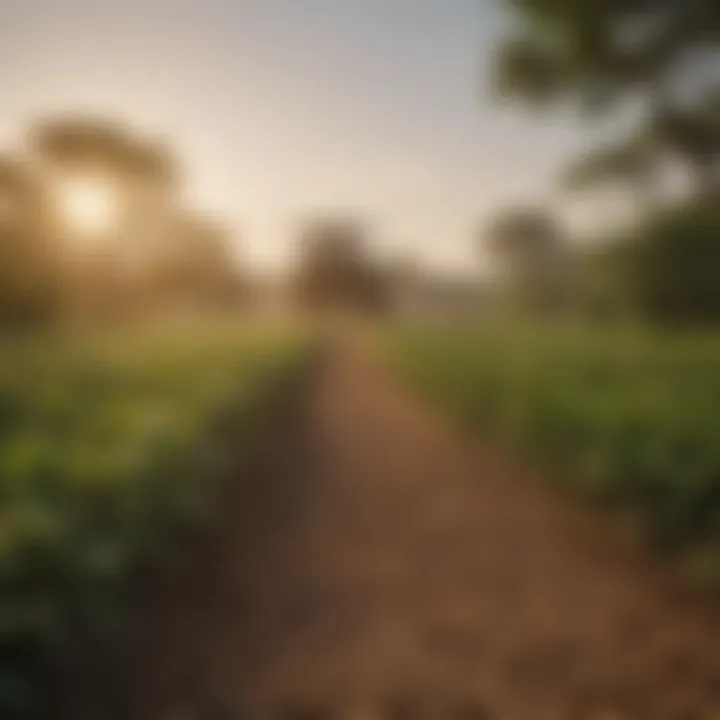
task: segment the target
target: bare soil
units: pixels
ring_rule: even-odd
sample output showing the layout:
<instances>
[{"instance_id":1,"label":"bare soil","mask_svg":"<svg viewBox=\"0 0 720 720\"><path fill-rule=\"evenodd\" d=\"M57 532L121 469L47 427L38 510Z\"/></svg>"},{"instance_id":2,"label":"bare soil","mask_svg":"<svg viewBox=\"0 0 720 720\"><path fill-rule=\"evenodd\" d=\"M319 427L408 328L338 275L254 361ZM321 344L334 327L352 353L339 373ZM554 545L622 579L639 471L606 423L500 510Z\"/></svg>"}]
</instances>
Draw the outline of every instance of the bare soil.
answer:
<instances>
[{"instance_id":1,"label":"bare soil","mask_svg":"<svg viewBox=\"0 0 720 720\"><path fill-rule=\"evenodd\" d=\"M115 665L116 694L87 692L85 717L145 720L228 720L271 717L290 720L456 718L463 720L720 719L720 613L708 601L694 597L615 523L549 491L500 453L472 445L353 351L339 350L328 359L298 411L275 440L261 472L232 486L213 532L188 558L187 567L146 594L129 656Z\"/></svg>"}]
</instances>

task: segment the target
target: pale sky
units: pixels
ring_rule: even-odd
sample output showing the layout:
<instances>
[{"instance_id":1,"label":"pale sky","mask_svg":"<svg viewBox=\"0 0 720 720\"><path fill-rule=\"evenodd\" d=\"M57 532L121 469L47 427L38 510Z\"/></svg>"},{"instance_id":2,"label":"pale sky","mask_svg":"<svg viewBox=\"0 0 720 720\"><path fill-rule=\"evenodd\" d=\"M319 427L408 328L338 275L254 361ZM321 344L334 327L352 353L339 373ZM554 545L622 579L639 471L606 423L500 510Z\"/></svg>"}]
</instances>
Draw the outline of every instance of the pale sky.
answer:
<instances>
[{"instance_id":1,"label":"pale sky","mask_svg":"<svg viewBox=\"0 0 720 720\"><path fill-rule=\"evenodd\" d=\"M214 211L238 231L246 257L258 266L282 266L292 251L295 224L314 210L352 212L367 219L381 252L409 251L431 263L466 270L476 262L471 237L480 220L499 204L552 199L556 168L586 142L573 121L531 116L500 107L485 85L492 47L504 30L499 0L91 0L0 0L0 136L6 143L18 137L28 121L39 116L81 110L111 114L144 131L169 137L187 163L190 197L202 208Z\"/></svg>"}]
</instances>

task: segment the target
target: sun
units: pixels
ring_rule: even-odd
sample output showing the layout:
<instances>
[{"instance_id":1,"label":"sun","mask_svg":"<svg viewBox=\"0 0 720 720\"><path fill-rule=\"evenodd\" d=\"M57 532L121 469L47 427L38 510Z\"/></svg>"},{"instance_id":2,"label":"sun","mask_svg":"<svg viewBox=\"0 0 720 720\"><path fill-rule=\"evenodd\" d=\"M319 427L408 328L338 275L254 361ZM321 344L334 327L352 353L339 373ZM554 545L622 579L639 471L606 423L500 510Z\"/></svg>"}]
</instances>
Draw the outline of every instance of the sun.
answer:
<instances>
[{"instance_id":1,"label":"sun","mask_svg":"<svg viewBox=\"0 0 720 720\"><path fill-rule=\"evenodd\" d=\"M111 232L119 221L119 200L117 194L108 184L92 179L74 179L62 181L59 191L59 206L62 219L69 231L84 237L100 237L105 236Z\"/></svg>"}]
</instances>

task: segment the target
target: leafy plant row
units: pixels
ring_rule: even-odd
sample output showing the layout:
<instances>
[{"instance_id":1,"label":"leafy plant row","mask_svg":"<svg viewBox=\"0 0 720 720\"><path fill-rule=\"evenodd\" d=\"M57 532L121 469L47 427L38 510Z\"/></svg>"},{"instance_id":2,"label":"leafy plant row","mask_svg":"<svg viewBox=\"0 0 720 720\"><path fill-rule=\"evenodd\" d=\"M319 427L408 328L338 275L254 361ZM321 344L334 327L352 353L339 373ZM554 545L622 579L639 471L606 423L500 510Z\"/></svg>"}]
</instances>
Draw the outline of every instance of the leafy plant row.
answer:
<instances>
[{"instance_id":1,"label":"leafy plant row","mask_svg":"<svg viewBox=\"0 0 720 720\"><path fill-rule=\"evenodd\" d=\"M386 344L389 359L401 374L473 429L498 436L542 461L568 487L632 511L641 517L663 547L691 549L702 573L715 573L720 565L720 338L711 335L653 336L640 330L595 332L588 329L447 329L407 330L389 333Z\"/></svg>"},{"instance_id":2,"label":"leafy plant row","mask_svg":"<svg viewBox=\"0 0 720 720\"><path fill-rule=\"evenodd\" d=\"M108 633L121 629L131 577L139 565L169 560L178 531L199 525L208 517L219 482L236 462L243 446L251 447L260 426L268 419L290 377L298 371L308 353L302 341L268 333L252 332L114 339L104 342L34 341L6 348L0 358L0 717L31 717L41 706L49 684L81 631ZM231 423L232 435L222 429Z\"/></svg>"}]
</instances>

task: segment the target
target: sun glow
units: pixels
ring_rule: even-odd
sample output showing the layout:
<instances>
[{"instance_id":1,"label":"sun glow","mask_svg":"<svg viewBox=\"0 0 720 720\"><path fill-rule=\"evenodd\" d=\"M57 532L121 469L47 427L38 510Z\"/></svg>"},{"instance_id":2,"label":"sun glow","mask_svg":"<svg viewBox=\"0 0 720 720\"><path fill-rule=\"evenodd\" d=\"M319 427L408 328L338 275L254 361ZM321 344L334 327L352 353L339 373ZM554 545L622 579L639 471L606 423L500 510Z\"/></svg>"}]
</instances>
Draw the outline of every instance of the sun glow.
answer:
<instances>
[{"instance_id":1,"label":"sun glow","mask_svg":"<svg viewBox=\"0 0 720 720\"><path fill-rule=\"evenodd\" d=\"M111 232L118 222L119 216L119 201L117 195L110 186L99 181L86 179L75 179L62 182L59 193L59 205L62 218L68 230L83 237L102 237Z\"/></svg>"}]
</instances>

